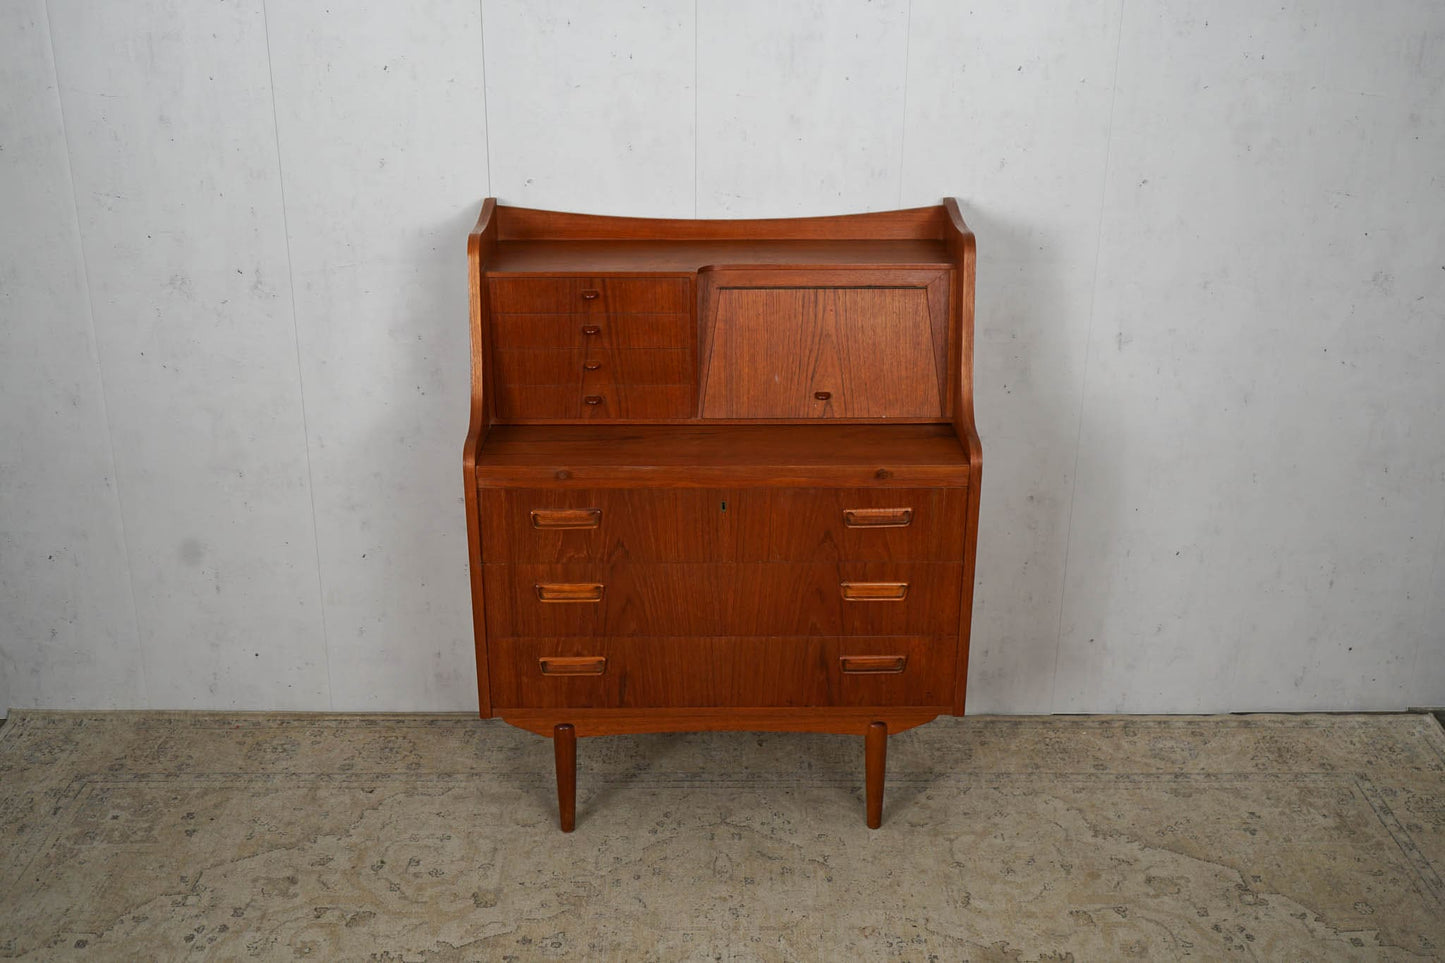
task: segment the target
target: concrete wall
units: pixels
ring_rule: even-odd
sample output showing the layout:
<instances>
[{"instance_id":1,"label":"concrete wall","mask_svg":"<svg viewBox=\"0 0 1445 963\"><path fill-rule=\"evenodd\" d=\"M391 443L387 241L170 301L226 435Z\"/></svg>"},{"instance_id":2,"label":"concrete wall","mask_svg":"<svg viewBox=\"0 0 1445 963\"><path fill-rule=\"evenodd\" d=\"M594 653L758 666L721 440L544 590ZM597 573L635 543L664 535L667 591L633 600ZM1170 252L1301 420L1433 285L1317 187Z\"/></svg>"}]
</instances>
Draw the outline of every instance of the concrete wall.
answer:
<instances>
[{"instance_id":1,"label":"concrete wall","mask_svg":"<svg viewBox=\"0 0 1445 963\"><path fill-rule=\"evenodd\" d=\"M0 706L463 710L475 707L459 460L467 403L465 236L481 199L589 212L712 217L837 213L960 200L980 240L976 397L987 459L969 706L975 713L1382 708L1445 702L1445 5L1428 0L1200 4L1149 0L787 2L531 3L520 0L407 4L14 0L0 12Z\"/></svg>"}]
</instances>

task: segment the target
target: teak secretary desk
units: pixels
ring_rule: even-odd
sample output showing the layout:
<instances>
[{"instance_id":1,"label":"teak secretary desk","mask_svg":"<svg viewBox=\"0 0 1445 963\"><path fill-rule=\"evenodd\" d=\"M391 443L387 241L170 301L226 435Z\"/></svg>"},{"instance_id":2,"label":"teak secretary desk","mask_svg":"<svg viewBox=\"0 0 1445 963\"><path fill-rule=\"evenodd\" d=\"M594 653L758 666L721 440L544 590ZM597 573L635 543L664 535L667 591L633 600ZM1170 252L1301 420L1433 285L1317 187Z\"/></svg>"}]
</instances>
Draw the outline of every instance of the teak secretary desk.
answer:
<instances>
[{"instance_id":1,"label":"teak secretary desk","mask_svg":"<svg viewBox=\"0 0 1445 963\"><path fill-rule=\"evenodd\" d=\"M503 206L488 198L470 240L472 383L470 428L464 448L465 490L481 714L554 738L561 828L574 826L577 736L718 729L854 733L865 736L867 824L880 825L887 736L964 708L982 463L971 398L975 241L952 198L935 207L845 216L763 220L670 220L580 215Z\"/></svg>"}]
</instances>

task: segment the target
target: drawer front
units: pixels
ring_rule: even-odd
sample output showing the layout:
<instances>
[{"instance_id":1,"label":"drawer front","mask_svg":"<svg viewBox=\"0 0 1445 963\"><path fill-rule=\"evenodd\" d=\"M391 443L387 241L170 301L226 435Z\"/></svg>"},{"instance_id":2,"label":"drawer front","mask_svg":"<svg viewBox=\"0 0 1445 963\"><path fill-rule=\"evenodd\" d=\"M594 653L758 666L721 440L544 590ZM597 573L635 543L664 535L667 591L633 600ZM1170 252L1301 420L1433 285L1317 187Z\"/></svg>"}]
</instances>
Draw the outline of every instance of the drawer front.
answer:
<instances>
[{"instance_id":1,"label":"drawer front","mask_svg":"<svg viewBox=\"0 0 1445 963\"><path fill-rule=\"evenodd\" d=\"M613 419L650 420L684 419L692 416L695 411L695 389L690 385L635 385L618 383L610 387L584 391L581 398L580 417L589 420L609 420Z\"/></svg>"},{"instance_id":2,"label":"drawer front","mask_svg":"<svg viewBox=\"0 0 1445 963\"><path fill-rule=\"evenodd\" d=\"M493 706L502 707L564 707L629 708L680 706L936 706L951 702L957 638L931 637L818 638L814 637L521 638L492 640L488 653Z\"/></svg>"},{"instance_id":3,"label":"drawer front","mask_svg":"<svg viewBox=\"0 0 1445 963\"><path fill-rule=\"evenodd\" d=\"M481 489L482 556L486 562L522 562L543 563L633 561L719 562L733 560L736 552L734 517L749 510L744 503L758 498L758 494L708 489L603 489L597 490Z\"/></svg>"},{"instance_id":4,"label":"drawer front","mask_svg":"<svg viewBox=\"0 0 1445 963\"><path fill-rule=\"evenodd\" d=\"M608 278L579 279L577 283L577 303L582 307L575 309L594 314L605 313L689 313L692 289L690 280L682 278Z\"/></svg>"},{"instance_id":5,"label":"drawer front","mask_svg":"<svg viewBox=\"0 0 1445 963\"><path fill-rule=\"evenodd\" d=\"M491 310L495 313L535 313L568 312L580 309L580 301L577 294L577 282L571 278L490 278L489 285L491 300Z\"/></svg>"},{"instance_id":6,"label":"drawer front","mask_svg":"<svg viewBox=\"0 0 1445 963\"><path fill-rule=\"evenodd\" d=\"M628 348L633 349L664 348L688 350L691 343L691 324L687 314L609 314L595 316L549 313L545 314L493 314L491 322L493 344L499 351L550 348L574 348L595 345L610 349Z\"/></svg>"},{"instance_id":7,"label":"drawer front","mask_svg":"<svg viewBox=\"0 0 1445 963\"><path fill-rule=\"evenodd\" d=\"M589 314L619 312L657 313L689 313L692 282L683 278L605 278L535 277L531 278L489 278L491 308L494 313L578 313Z\"/></svg>"},{"instance_id":8,"label":"drawer front","mask_svg":"<svg viewBox=\"0 0 1445 963\"><path fill-rule=\"evenodd\" d=\"M728 566L692 563L618 564L484 564L485 603L488 635L492 637L563 636L672 636L717 634L729 595ZM596 591L585 593L578 586L600 586Z\"/></svg>"},{"instance_id":9,"label":"drawer front","mask_svg":"<svg viewBox=\"0 0 1445 963\"><path fill-rule=\"evenodd\" d=\"M844 560L955 561L962 560L967 502L967 489L775 489L769 495L770 512L768 558L775 561L840 561Z\"/></svg>"},{"instance_id":10,"label":"drawer front","mask_svg":"<svg viewBox=\"0 0 1445 963\"><path fill-rule=\"evenodd\" d=\"M734 636L814 635L818 636L945 635L957 631L961 584L960 563L736 563L632 563L620 561L609 564L484 564L487 632L494 637L730 635Z\"/></svg>"},{"instance_id":11,"label":"drawer front","mask_svg":"<svg viewBox=\"0 0 1445 963\"><path fill-rule=\"evenodd\" d=\"M664 420L689 418L695 410L695 391L691 385L616 385L609 389L584 391L580 384L545 385L520 385L497 381L495 398L499 420L518 422L556 420Z\"/></svg>"},{"instance_id":12,"label":"drawer front","mask_svg":"<svg viewBox=\"0 0 1445 963\"><path fill-rule=\"evenodd\" d=\"M532 349L501 349L494 354L495 375L498 380L517 385L558 385L581 384L590 393L610 388L619 383L630 385L681 385L690 383L689 355L685 349L621 349L610 351L600 346L589 345L569 348Z\"/></svg>"},{"instance_id":13,"label":"drawer front","mask_svg":"<svg viewBox=\"0 0 1445 963\"><path fill-rule=\"evenodd\" d=\"M957 632L962 582L961 563L919 562L846 562L837 564L803 563L738 564L726 634L747 635L916 635L939 636Z\"/></svg>"}]
</instances>

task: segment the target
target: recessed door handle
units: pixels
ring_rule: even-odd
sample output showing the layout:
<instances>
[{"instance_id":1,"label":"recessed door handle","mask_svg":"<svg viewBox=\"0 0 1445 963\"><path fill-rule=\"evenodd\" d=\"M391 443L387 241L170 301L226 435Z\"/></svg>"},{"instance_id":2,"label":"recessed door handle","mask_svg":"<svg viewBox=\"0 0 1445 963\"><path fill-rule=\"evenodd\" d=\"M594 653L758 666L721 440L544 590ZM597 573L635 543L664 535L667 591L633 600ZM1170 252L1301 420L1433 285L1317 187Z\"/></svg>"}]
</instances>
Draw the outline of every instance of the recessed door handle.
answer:
<instances>
[{"instance_id":1,"label":"recessed door handle","mask_svg":"<svg viewBox=\"0 0 1445 963\"><path fill-rule=\"evenodd\" d=\"M906 527L910 525L913 519L913 510L907 506L902 508L868 508L846 509L842 512L845 526L851 528L885 528Z\"/></svg>"},{"instance_id":2,"label":"recessed door handle","mask_svg":"<svg viewBox=\"0 0 1445 963\"><path fill-rule=\"evenodd\" d=\"M904 671L907 659L906 655L867 655L863 656L840 656L841 669L844 674L896 674Z\"/></svg>"},{"instance_id":3,"label":"recessed door handle","mask_svg":"<svg viewBox=\"0 0 1445 963\"><path fill-rule=\"evenodd\" d=\"M607 660L602 656L553 657L539 657L539 667L542 674L556 676L591 676L604 674Z\"/></svg>"},{"instance_id":4,"label":"recessed door handle","mask_svg":"<svg viewBox=\"0 0 1445 963\"><path fill-rule=\"evenodd\" d=\"M538 600L545 603L600 603L604 594L604 583L535 583L535 589Z\"/></svg>"},{"instance_id":5,"label":"recessed door handle","mask_svg":"<svg viewBox=\"0 0 1445 963\"><path fill-rule=\"evenodd\" d=\"M901 601L907 598L909 586L908 582L863 582L845 581L840 583L840 588L843 599L850 601L866 602L875 601Z\"/></svg>"},{"instance_id":6,"label":"recessed door handle","mask_svg":"<svg viewBox=\"0 0 1445 963\"><path fill-rule=\"evenodd\" d=\"M597 508L585 509L547 509L531 510L530 515L532 527L539 530L555 530L594 529L599 528L602 516L602 510Z\"/></svg>"}]
</instances>

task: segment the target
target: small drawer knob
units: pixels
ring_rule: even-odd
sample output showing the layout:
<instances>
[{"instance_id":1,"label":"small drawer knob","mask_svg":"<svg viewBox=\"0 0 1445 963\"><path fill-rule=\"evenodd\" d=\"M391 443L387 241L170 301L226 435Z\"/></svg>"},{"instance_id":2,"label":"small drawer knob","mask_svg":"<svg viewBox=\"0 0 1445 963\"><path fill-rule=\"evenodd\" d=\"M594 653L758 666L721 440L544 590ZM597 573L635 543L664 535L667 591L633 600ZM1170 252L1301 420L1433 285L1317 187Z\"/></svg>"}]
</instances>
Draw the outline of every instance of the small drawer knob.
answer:
<instances>
[{"instance_id":1,"label":"small drawer knob","mask_svg":"<svg viewBox=\"0 0 1445 963\"><path fill-rule=\"evenodd\" d=\"M585 289L580 292L582 300L587 300L589 301L598 299L601 293L596 289Z\"/></svg>"},{"instance_id":2,"label":"small drawer knob","mask_svg":"<svg viewBox=\"0 0 1445 963\"><path fill-rule=\"evenodd\" d=\"M828 391L818 391L814 393L814 399L821 401L827 401L832 398L832 393Z\"/></svg>"},{"instance_id":3,"label":"small drawer knob","mask_svg":"<svg viewBox=\"0 0 1445 963\"><path fill-rule=\"evenodd\" d=\"M601 329L599 325L591 324L582 326L582 333L587 336L594 336L601 333Z\"/></svg>"},{"instance_id":4,"label":"small drawer knob","mask_svg":"<svg viewBox=\"0 0 1445 963\"><path fill-rule=\"evenodd\" d=\"M602 363L599 361L587 361L583 366L586 371L594 371L598 370L602 367Z\"/></svg>"},{"instance_id":5,"label":"small drawer knob","mask_svg":"<svg viewBox=\"0 0 1445 963\"><path fill-rule=\"evenodd\" d=\"M585 404L592 406L596 406L602 404L604 399L600 396L596 395L589 395L584 397Z\"/></svg>"}]
</instances>

